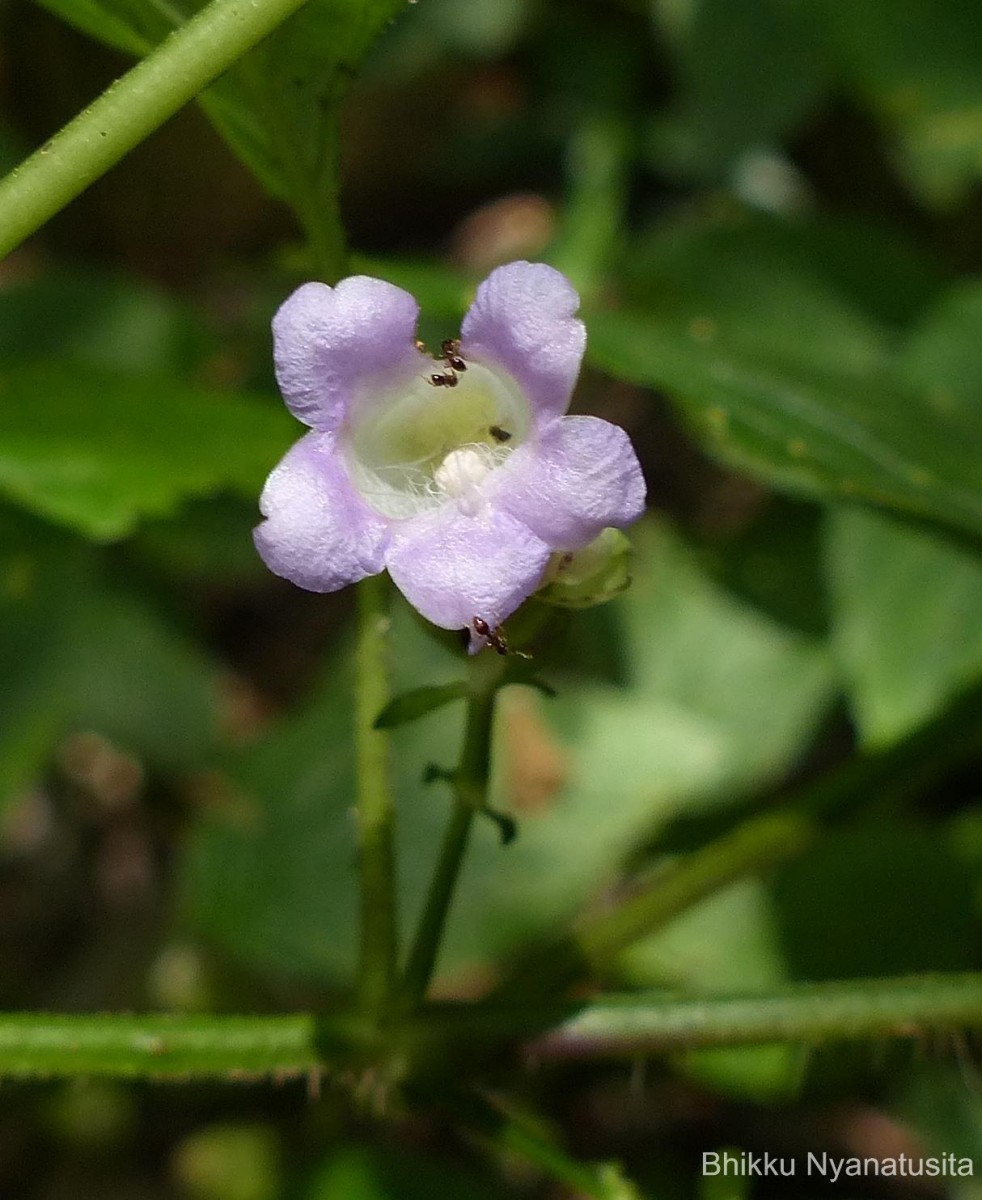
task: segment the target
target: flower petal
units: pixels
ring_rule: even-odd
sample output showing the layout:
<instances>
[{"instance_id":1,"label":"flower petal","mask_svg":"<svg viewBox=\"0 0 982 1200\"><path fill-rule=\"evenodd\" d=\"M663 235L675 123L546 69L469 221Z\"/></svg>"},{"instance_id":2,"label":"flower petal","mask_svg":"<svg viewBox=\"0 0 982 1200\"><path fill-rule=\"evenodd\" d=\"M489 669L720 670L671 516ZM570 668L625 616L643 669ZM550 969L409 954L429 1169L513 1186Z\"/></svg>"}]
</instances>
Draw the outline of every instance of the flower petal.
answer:
<instances>
[{"instance_id":1,"label":"flower petal","mask_svg":"<svg viewBox=\"0 0 982 1200\"><path fill-rule=\"evenodd\" d=\"M506 619L539 585L550 554L550 548L521 523L506 513L487 510L479 516L466 516L454 504L448 504L433 512L404 522L395 528L385 561L394 582L407 599L426 619L446 629L470 628L475 617L481 617L493 626Z\"/></svg>"},{"instance_id":2,"label":"flower petal","mask_svg":"<svg viewBox=\"0 0 982 1200\"><path fill-rule=\"evenodd\" d=\"M317 281L300 286L283 304L273 319L274 355L277 378L286 404L297 418L315 429L332 430L338 427L360 384L373 377L415 368L419 354L414 345L419 306L409 293L384 281L365 276L353 276L340 281L334 289Z\"/></svg>"},{"instance_id":3,"label":"flower petal","mask_svg":"<svg viewBox=\"0 0 982 1200\"><path fill-rule=\"evenodd\" d=\"M646 488L641 469L627 433L617 426L592 416L570 416L554 422L538 438L519 447L495 477L489 497L496 506L514 515L555 550L573 550L583 547L608 526L622 527L636 520L644 510Z\"/></svg>"},{"instance_id":4,"label":"flower petal","mask_svg":"<svg viewBox=\"0 0 982 1200\"><path fill-rule=\"evenodd\" d=\"M585 325L574 316L579 306L578 294L562 273L545 264L520 261L495 269L479 287L475 299L462 324L461 351L464 358L472 357L502 366L525 392L535 412L544 417L559 416L567 410L586 344Z\"/></svg>"},{"instance_id":5,"label":"flower petal","mask_svg":"<svg viewBox=\"0 0 982 1200\"><path fill-rule=\"evenodd\" d=\"M266 520L255 529L254 538L259 553L271 571L312 592L331 592L383 569L387 522L365 505L351 484L332 434L311 432L294 445L269 476L260 499L260 509Z\"/></svg>"}]
</instances>

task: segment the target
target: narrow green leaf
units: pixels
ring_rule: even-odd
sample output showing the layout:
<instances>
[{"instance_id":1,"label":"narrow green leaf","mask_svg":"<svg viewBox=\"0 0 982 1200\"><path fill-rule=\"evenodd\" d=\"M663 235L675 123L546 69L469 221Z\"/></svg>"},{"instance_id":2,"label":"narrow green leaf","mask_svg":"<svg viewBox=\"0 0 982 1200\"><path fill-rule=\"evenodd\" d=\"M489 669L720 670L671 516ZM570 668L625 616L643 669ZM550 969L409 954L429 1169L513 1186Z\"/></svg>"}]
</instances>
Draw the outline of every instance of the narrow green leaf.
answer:
<instances>
[{"instance_id":1,"label":"narrow green leaf","mask_svg":"<svg viewBox=\"0 0 982 1200\"><path fill-rule=\"evenodd\" d=\"M522 1110L516 1105L497 1098L488 1103L500 1123L494 1139L502 1149L527 1161L546 1175L580 1196L594 1200L642 1200L641 1193L624 1174L620 1164L614 1162L597 1164L582 1161L573 1157L559 1141L547 1122L535 1114Z\"/></svg>"},{"instance_id":2,"label":"narrow green leaf","mask_svg":"<svg viewBox=\"0 0 982 1200\"><path fill-rule=\"evenodd\" d=\"M391 729L418 719L458 699L464 698L467 693L467 682L462 680L456 683L434 686L423 686L401 694L393 699L378 716L374 724L376 729Z\"/></svg>"}]
</instances>

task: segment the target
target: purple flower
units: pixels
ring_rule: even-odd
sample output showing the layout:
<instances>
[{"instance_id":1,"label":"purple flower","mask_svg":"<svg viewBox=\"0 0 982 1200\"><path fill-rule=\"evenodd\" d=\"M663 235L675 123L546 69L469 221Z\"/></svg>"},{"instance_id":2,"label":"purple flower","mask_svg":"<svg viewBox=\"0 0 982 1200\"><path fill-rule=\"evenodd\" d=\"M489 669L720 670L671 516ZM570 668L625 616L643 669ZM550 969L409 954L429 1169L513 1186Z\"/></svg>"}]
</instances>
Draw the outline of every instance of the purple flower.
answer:
<instances>
[{"instance_id":1,"label":"purple flower","mask_svg":"<svg viewBox=\"0 0 982 1200\"><path fill-rule=\"evenodd\" d=\"M285 301L273 320L276 372L286 405L311 430L292 447L269 477L259 503L265 520L254 533L259 553L272 571L311 591L329 592L386 569L409 602L438 627L472 629L475 617L497 626L539 587L552 554L583 548L606 527L632 523L644 509L645 487L636 455L624 430L592 416L565 416L585 346L585 327L575 316L580 299L564 276L547 265L516 262L497 269L481 285L463 323L460 343L444 343L444 356L436 361L416 343L417 304L411 295L387 282L363 276L346 277L335 288L319 283L304 284Z\"/></svg>"}]
</instances>

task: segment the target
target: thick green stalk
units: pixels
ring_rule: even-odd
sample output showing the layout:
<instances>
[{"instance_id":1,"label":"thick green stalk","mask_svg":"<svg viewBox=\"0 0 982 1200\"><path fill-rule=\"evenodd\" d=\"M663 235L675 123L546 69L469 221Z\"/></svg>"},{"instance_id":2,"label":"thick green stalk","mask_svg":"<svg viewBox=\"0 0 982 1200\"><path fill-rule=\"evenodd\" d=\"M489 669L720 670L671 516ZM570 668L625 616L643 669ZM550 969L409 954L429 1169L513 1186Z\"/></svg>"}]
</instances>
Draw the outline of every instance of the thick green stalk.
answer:
<instances>
[{"instance_id":1,"label":"thick green stalk","mask_svg":"<svg viewBox=\"0 0 982 1200\"><path fill-rule=\"evenodd\" d=\"M575 1015L527 1045L529 1056L563 1058L613 1058L686 1049L786 1042L820 1043L833 1040L911 1038L982 1028L982 973L793 985L767 995L685 998L635 995L594 1000Z\"/></svg>"},{"instance_id":2,"label":"thick green stalk","mask_svg":"<svg viewBox=\"0 0 982 1200\"><path fill-rule=\"evenodd\" d=\"M384 1015L392 998L396 956L396 913L394 874L394 807L389 772L389 735L374 728L374 722L390 700L387 652L389 623L389 585L387 576L381 575L367 578L357 585L358 609L355 733L357 777L357 818L361 913L358 994L363 1014L377 1020Z\"/></svg>"},{"instance_id":3,"label":"thick green stalk","mask_svg":"<svg viewBox=\"0 0 982 1200\"><path fill-rule=\"evenodd\" d=\"M471 660L466 731L460 764L450 777L454 795L454 805L407 965L403 992L405 1001L411 1008L423 999L433 974L446 921L468 842L474 815L487 807L492 728L496 693L502 670L501 660L486 650Z\"/></svg>"},{"instance_id":4,"label":"thick green stalk","mask_svg":"<svg viewBox=\"0 0 982 1200\"><path fill-rule=\"evenodd\" d=\"M0 1015L0 1077L29 1077L97 1075L134 1078L183 1078L222 1077L231 1081L270 1077L278 1079L317 1071L320 1066L314 1017L304 1014L281 1016L180 1016L115 1014L65 1015L20 1013Z\"/></svg>"},{"instance_id":5,"label":"thick green stalk","mask_svg":"<svg viewBox=\"0 0 982 1200\"><path fill-rule=\"evenodd\" d=\"M0 183L0 259L7 254L79 194L300 7L306 0L214 0L171 35Z\"/></svg>"},{"instance_id":6,"label":"thick green stalk","mask_svg":"<svg viewBox=\"0 0 982 1200\"><path fill-rule=\"evenodd\" d=\"M597 997L585 1004L447 1005L425 1007L403 1030L416 1048L485 1045L500 1054L501 1043L532 1037L524 1047L529 1058L619 1058L697 1048L785 1042L817 1043L835 1040L920 1037L982 1028L982 973L792 985L766 994L682 998L661 994ZM353 1054L362 1058L373 1033L357 1015L317 1018L309 1014L252 1016L0 1013L0 1077L34 1078L88 1075L164 1079L223 1078L230 1082L303 1076L329 1066L320 1050L345 1067Z\"/></svg>"}]
</instances>

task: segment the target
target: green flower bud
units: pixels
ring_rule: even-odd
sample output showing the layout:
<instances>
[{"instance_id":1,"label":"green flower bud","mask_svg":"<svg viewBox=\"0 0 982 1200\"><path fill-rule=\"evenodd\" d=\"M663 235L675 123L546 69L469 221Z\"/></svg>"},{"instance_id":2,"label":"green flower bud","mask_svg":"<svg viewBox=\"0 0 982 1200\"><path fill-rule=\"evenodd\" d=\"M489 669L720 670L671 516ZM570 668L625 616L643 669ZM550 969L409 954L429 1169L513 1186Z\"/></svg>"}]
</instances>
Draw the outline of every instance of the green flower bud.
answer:
<instances>
[{"instance_id":1,"label":"green flower bud","mask_svg":"<svg viewBox=\"0 0 982 1200\"><path fill-rule=\"evenodd\" d=\"M578 609L590 607L607 602L625 590L631 582L630 568L631 546L628 538L618 529L606 528L591 542L579 551L553 554L548 565L543 586L536 594L537 599L556 606Z\"/></svg>"}]
</instances>

